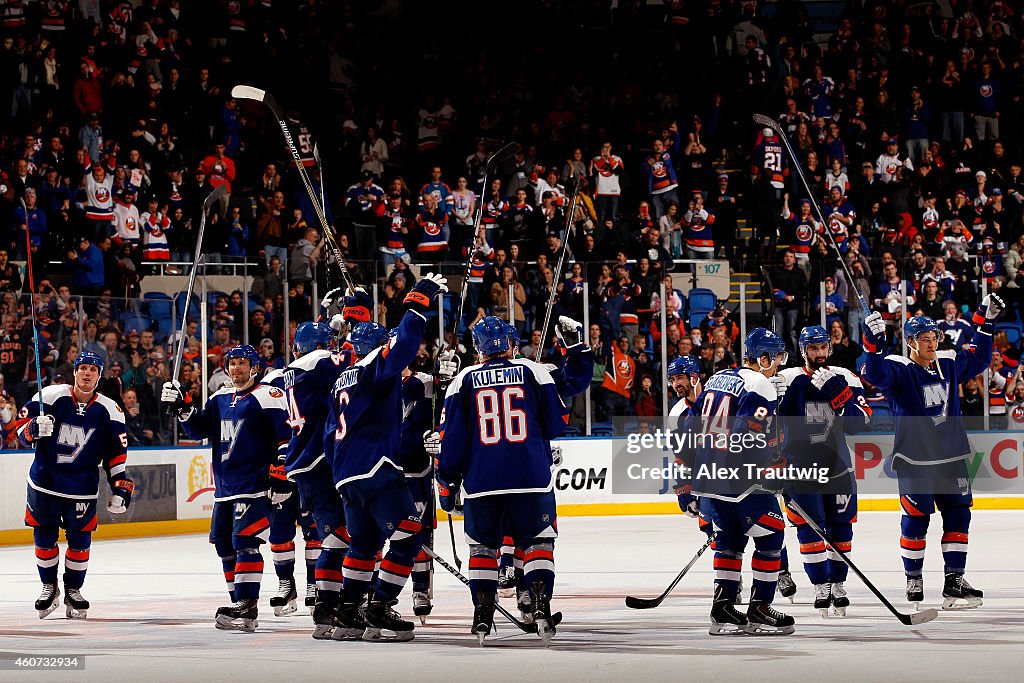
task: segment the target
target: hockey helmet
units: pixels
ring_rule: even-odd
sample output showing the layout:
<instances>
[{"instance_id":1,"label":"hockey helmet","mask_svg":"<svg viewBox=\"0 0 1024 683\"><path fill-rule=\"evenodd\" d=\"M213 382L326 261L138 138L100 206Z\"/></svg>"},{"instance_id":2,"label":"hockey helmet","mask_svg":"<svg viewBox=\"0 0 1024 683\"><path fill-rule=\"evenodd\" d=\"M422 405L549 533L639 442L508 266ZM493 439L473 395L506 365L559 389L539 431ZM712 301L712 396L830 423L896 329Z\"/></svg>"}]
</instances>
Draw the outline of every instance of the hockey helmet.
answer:
<instances>
[{"instance_id":1,"label":"hockey helmet","mask_svg":"<svg viewBox=\"0 0 1024 683\"><path fill-rule=\"evenodd\" d=\"M699 368L697 363L691 356L685 355L674 359L668 364L667 373L668 378L681 375L689 377L693 375L699 375Z\"/></svg>"},{"instance_id":2,"label":"hockey helmet","mask_svg":"<svg viewBox=\"0 0 1024 683\"><path fill-rule=\"evenodd\" d=\"M375 349L387 343L389 338L388 331L385 327L376 323L368 322L364 322L356 324L349 334L348 340L357 356L362 357L366 356Z\"/></svg>"},{"instance_id":3,"label":"hockey helmet","mask_svg":"<svg viewBox=\"0 0 1024 683\"><path fill-rule=\"evenodd\" d=\"M81 351L73 363L73 368L76 372L80 366L84 364L96 366L100 374L102 374L104 369L104 363L102 357L97 353L90 351Z\"/></svg>"},{"instance_id":4,"label":"hockey helmet","mask_svg":"<svg viewBox=\"0 0 1024 683\"><path fill-rule=\"evenodd\" d=\"M782 367L788 360L788 355L783 339L777 334L765 328L758 327L751 330L746 337L744 346L745 350L744 359L757 361L766 354L773 362L777 356L779 359L778 364Z\"/></svg>"},{"instance_id":5,"label":"hockey helmet","mask_svg":"<svg viewBox=\"0 0 1024 683\"><path fill-rule=\"evenodd\" d=\"M261 365L259 354L254 347L248 344L239 344L227 351L224 355L223 361L226 369L228 367L230 359L235 358L245 359L250 362L250 374L253 376L259 372Z\"/></svg>"},{"instance_id":6,"label":"hockey helmet","mask_svg":"<svg viewBox=\"0 0 1024 683\"><path fill-rule=\"evenodd\" d=\"M472 331L473 341L478 353L485 357L505 353L510 347L510 338L508 330L508 323L494 316L486 316L473 326Z\"/></svg>"},{"instance_id":7,"label":"hockey helmet","mask_svg":"<svg viewBox=\"0 0 1024 683\"><path fill-rule=\"evenodd\" d=\"M804 327L800 333L798 343L800 352L805 361L807 360L806 347L811 344L828 344L828 352L830 356L832 351L831 339L825 328L819 325Z\"/></svg>"},{"instance_id":8,"label":"hockey helmet","mask_svg":"<svg viewBox=\"0 0 1024 683\"><path fill-rule=\"evenodd\" d=\"M518 331L515 326L505 321L504 323L508 333L510 348L518 348L520 344L520 339Z\"/></svg>"},{"instance_id":9,"label":"hockey helmet","mask_svg":"<svg viewBox=\"0 0 1024 683\"><path fill-rule=\"evenodd\" d=\"M316 322L304 322L298 326L294 335L293 350L296 355L304 355L320 348L330 350L334 348L334 332L327 324Z\"/></svg>"},{"instance_id":10,"label":"hockey helmet","mask_svg":"<svg viewBox=\"0 0 1024 683\"><path fill-rule=\"evenodd\" d=\"M934 331L938 336L939 332L938 324L932 318L925 316L915 316L910 318L904 323L903 330L904 338L908 341L917 337L921 333Z\"/></svg>"}]
</instances>

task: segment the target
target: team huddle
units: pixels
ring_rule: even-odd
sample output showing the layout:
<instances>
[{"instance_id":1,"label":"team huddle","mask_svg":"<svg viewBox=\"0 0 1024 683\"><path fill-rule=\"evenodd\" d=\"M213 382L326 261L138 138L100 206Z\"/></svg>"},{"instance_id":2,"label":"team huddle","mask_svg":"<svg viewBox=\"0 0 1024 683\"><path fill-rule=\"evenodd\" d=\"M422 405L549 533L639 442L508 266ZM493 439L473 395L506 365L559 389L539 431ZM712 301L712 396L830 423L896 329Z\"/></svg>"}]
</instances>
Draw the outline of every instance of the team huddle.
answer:
<instances>
[{"instance_id":1,"label":"team huddle","mask_svg":"<svg viewBox=\"0 0 1024 683\"><path fill-rule=\"evenodd\" d=\"M562 355L558 366L517 358L518 334L511 324L488 315L471 328L478 363L461 369L452 349L439 353L436 376L411 371L437 297L447 290L445 278L428 274L405 297L405 314L393 331L370 321L371 301L363 290L349 290L336 307L336 290L323 299L320 321L300 324L294 339L294 362L262 376L258 352L249 345L236 346L224 357L230 382L198 407L176 380L164 384L160 399L190 437L211 441L215 494L209 539L221 561L231 604L216 610L216 628L255 632L264 561L260 546L269 542L280 589L269 601L277 616L296 612L295 529L302 528L306 567L305 603L312 613L315 639L411 640L416 626L393 609L411 578L413 613L424 625L432 609L433 559L468 586L473 607L472 631L483 644L497 612L549 643L562 616L553 609L557 523L553 476L561 453L550 445L568 423L568 402L589 387L595 362L578 322L562 316L555 327ZM845 587L857 509L855 477L845 435L864 427L872 417L857 375L829 366L830 342L826 330L813 325L799 335L803 366L783 369L788 359L782 337L758 327L746 337L743 367L716 372L702 387L696 364L687 356L672 360L666 374L680 399L670 415L678 429L694 432L746 431L766 436L741 454L702 445L680 455L691 472L741 459L764 470L813 463L828 467L828 484L796 486L695 477L675 482L682 512L699 519L715 551L710 634L788 635L795 621L771 606L776 593L791 597L796 588L787 568L781 493L821 615L845 616L850 603ZM977 607L983 595L964 580L972 498L965 458L970 448L958 414L957 385L988 367L993 321L1004 307L997 295L986 296L973 320L979 328L969 349L938 352L938 326L928 317L911 317L902 328L911 356L886 355L886 322L876 313L865 319L866 380L886 393L895 415L895 463L902 509L901 544L909 603L924 600L923 561L930 516L938 509L943 522L944 608ZM89 605L82 594L103 469L110 485L109 512L127 511L134 488L126 469L125 416L113 401L95 392L104 362L87 351L74 362L74 385L46 387L25 406L19 436L36 450L28 481L26 524L33 528L42 593L35 607L43 619L60 606L58 532L66 530L64 590L68 618L85 618ZM469 558L465 577L433 551L436 505L464 515ZM741 612L743 553L749 537L754 541L752 584L746 613ZM498 603L498 591L515 600L518 619Z\"/></svg>"}]
</instances>

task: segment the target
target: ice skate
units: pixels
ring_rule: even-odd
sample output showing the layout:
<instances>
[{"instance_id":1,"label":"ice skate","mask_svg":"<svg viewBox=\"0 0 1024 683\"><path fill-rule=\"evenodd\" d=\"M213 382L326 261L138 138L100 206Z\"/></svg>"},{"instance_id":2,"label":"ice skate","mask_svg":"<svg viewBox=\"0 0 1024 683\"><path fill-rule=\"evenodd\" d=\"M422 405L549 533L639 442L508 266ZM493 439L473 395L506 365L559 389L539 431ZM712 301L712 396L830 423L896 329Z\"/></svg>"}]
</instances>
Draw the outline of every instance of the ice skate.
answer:
<instances>
[{"instance_id":1,"label":"ice skate","mask_svg":"<svg viewBox=\"0 0 1024 683\"><path fill-rule=\"evenodd\" d=\"M835 582L831 584L832 602L832 616L845 617L847 608L850 604L845 587L845 582Z\"/></svg>"},{"instance_id":2,"label":"ice skate","mask_svg":"<svg viewBox=\"0 0 1024 683\"><path fill-rule=\"evenodd\" d=\"M774 609L771 604L752 599L747 612L747 623L746 632L752 635L787 635L794 633L794 618Z\"/></svg>"},{"instance_id":3,"label":"ice skate","mask_svg":"<svg viewBox=\"0 0 1024 683\"><path fill-rule=\"evenodd\" d=\"M361 613L361 605L357 603L342 603L334 613L336 623L331 638L336 641L361 639L367 628L367 624Z\"/></svg>"},{"instance_id":4,"label":"ice skate","mask_svg":"<svg viewBox=\"0 0 1024 683\"><path fill-rule=\"evenodd\" d=\"M739 605L743 604L742 600L743 588L743 580L741 575L739 579L739 587L733 602L734 605Z\"/></svg>"},{"instance_id":5,"label":"ice skate","mask_svg":"<svg viewBox=\"0 0 1024 683\"><path fill-rule=\"evenodd\" d=\"M526 623L534 623L534 618L532 600L529 589L521 589L517 588L517 606L522 616L522 620Z\"/></svg>"},{"instance_id":6,"label":"ice skate","mask_svg":"<svg viewBox=\"0 0 1024 683\"><path fill-rule=\"evenodd\" d=\"M280 617L295 613L297 610L296 602L297 598L296 586L293 578L287 579L280 579L279 584L278 593L274 596L270 598L270 605L274 610L275 616Z\"/></svg>"},{"instance_id":7,"label":"ice skate","mask_svg":"<svg viewBox=\"0 0 1024 683\"><path fill-rule=\"evenodd\" d=\"M66 616L70 619L83 619L87 618L87 612L90 606L89 601L84 598L79 590L65 587L66 597L65 596Z\"/></svg>"},{"instance_id":8,"label":"ice skate","mask_svg":"<svg viewBox=\"0 0 1024 683\"><path fill-rule=\"evenodd\" d=\"M908 602L914 606L915 610L919 610L919 604L924 601L923 584L923 579L919 576L915 577L907 576L906 597Z\"/></svg>"},{"instance_id":9,"label":"ice skate","mask_svg":"<svg viewBox=\"0 0 1024 683\"><path fill-rule=\"evenodd\" d=\"M780 595L789 599L791 603L793 603L797 588L794 580L790 572L788 570L779 572L777 584L777 590Z\"/></svg>"},{"instance_id":10,"label":"ice skate","mask_svg":"<svg viewBox=\"0 0 1024 683\"><path fill-rule=\"evenodd\" d=\"M249 632L254 632L258 626L257 618L258 614L257 600L250 599L236 601L235 605L218 608L216 615L216 628L223 630L237 630Z\"/></svg>"},{"instance_id":11,"label":"ice skate","mask_svg":"<svg viewBox=\"0 0 1024 683\"><path fill-rule=\"evenodd\" d=\"M541 582L534 582L532 586L533 598L533 607L534 621L538 628L538 634L544 642L545 646L549 646L552 638L556 632L556 621L552 619L549 597L545 594L545 585Z\"/></svg>"},{"instance_id":12,"label":"ice skate","mask_svg":"<svg viewBox=\"0 0 1024 683\"><path fill-rule=\"evenodd\" d=\"M360 612L366 623L366 628L362 636L362 640L370 642L395 641L408 641L414 638L414 624L401 618L401 615L394 610L393 606L397 604L397 600L384 602L370 598L370 603ZM383 631L389 631L395 635L392 636L384 635Z\"/></svg>"},{"instance_id":13,"label":"ice skate","mask_svg":"<svg viewBox=\"0 0 1024 683\"><path fill-rule=\"evenodd\" d=\"M310 608L311 613L316 604L317 591L315 583L307 583L306 588L306 594L304 603L306 607Z\"/></svg>"},{"instance_id":14,"label":"ice skate","mask_svg":"<svg viewBox=\"0 0 1024 683\"><path fill-rule=\"evenodd\" d=\"M312 615L314 623L313 638L327 640L332 639L334 631L339 624L336 618L335 610L323 602L319 602L314 605Z\"/></svg>"},{"instance_id":15,"label":"ice skate","mask_svg":"<svg viewBox=\"0 0 1024 683\"><path fill-rule=\"evenodd\" d=\"M950 572L945 574L945 581L942 594L943 598L942 609L947 610L970 609L980 607L983 603L983 591L974 588L964 579L963 574Z\"/></svg>"},{"instance_id":16,"label":"ice skate","mask_svg":"<svg viewBox=\"0 0 1024 683\"><path fill-rule=\"evenodd\" d=\"M504 598L514 597L516 594L515 590L516 586L515 574L515 570L514 566L507 566L501 570L498 580L498 596Z\"/></svg>"},{"instance_id":17,"label":"ice skate","mask_svg":"<svg viewBox=\"0 0 1024 683\"><path fill-rule=\"evenodd\" d=\"M477 598L478 603L475 608L471 632L476 635L480 646L483 646L486 636L490 635L493 625L493 617L495 609L494 600L494 596L483 592L479 592Z\"/></svg>"},{"instance_id":18,"label":"ice skate","mask_svg":"<svg viewBox=\"0 0 1024 683\"><path fill-rule=\"evenodd\" d=\"M746 616L735 608L736 600L724 596L724 588L720 585L715 586L715 596L710 614L711 626L709 630L709 635L745 635L748 622Z\"/></svg>"},{"instance_id":19,"label":"ice skate","mask_svg":"<svg viewBox=\"0 0 1024 683\"><path fill-rule=\"evenodd\" d=\"M413 594L413 611L415 616L419 617L421 625L426 625L426 617L432 612L432 604L428 593L424 591L415 591Z\"/></svg>"},{"instance_id":20,"label":"ice skate","mask_svg":"<svg viewBox=\"0 0 1024 683\"><path fill-rule=\"evenodd\" d=\"M42 592L40 596L35 603L35 609L38 611L40 619L44 619L60 606L60 591L56 584L44 584Z\"/></svg>"},{"instance_id":21,"label":"ice skate","mask_svg":"<svg viewBox=\"0 0 1024 683\"><path fill-rule=\"evenodd\" d=\"M832 602L831 584L828 583L814 584L815 597L814 604L814 609L818 610L822 618L827 618L830 614Z\"/></svg>"}]
</instances>

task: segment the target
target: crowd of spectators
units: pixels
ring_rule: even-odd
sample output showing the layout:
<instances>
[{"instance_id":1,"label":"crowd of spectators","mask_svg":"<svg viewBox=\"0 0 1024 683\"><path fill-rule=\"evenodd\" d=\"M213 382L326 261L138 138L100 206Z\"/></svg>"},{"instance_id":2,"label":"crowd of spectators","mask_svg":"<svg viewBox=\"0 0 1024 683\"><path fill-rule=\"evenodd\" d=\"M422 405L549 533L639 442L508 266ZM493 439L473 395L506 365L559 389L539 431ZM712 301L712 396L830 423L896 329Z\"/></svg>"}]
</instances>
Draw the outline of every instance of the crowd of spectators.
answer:
<instances>
[{"instance_id":1,"label":"crowd of spectators","mask_svg":"<svg viewBox=\"0 0 1024 683\"><path fill-rule=\"evenodd\" d=\"M314 196L326 192L325 216L355 280L380 287L380 320L392 327L420 267L461 275L469 259L469 290L460 331L485 313L511 318L520 333L525 356L553 357L552 339L540 333L553 289L553 315L584 316L583 282L589 286L590 339L599 356L592 390L594 418L660 414L664 390L661 353L696 355L704 375L738 362L737 302L723 302L699 325L688 324L685 259L725 258L737 274L768 265L764 298L796 357L795 336L824 307L840 365L857 369L860 316L854 286L899 329L903 316L919 311L946 320L951 346L967 343L956 320L976 303L982 287L1003 290L1018 321L1024 265L1021 114L1024 89L1024 15L1003 1L849 2L840 17L822 17L800 2L540 0L492 3L505 18L499 30L469 3L357 2L0 0L0 303L4 392L17 408L34 390L33 331L20 261L33 258L37 318L45 381L69 381L69 362L80 348L99 351L107 361L105 388L125 404L133 444L168 443L172 430L156 408L156 387L169 376L172 350L166 329L138 323L145 278L185 272L193 258L202 202L216 186L229 192L210 214L203 249L209 272L231 261L255 264L249 301L241 288L211 302L209 321L190 320L181 380L196 392L203 362L216 389L222 352L245 337L278 366L291 339L282 314L286 301L293 326L318 314L313 295L339 284L316 208L267 109L230 97L235 83L265 86L282 104ZM999 359L1004 382L989 403L1010 403L1024 386L1013 378L1020 336L1011 330ZM754 111L773 116L797 154L791 160L776 132L750 123ZM489 170L487 160L510 140L518 144ZM211 347L202 350L197 339L200 322L209 328ZM428 369L434 342L427 339L417 363ZM313 141L324 156L324 178L313 160Z\"/></svg>"}]
</instances>

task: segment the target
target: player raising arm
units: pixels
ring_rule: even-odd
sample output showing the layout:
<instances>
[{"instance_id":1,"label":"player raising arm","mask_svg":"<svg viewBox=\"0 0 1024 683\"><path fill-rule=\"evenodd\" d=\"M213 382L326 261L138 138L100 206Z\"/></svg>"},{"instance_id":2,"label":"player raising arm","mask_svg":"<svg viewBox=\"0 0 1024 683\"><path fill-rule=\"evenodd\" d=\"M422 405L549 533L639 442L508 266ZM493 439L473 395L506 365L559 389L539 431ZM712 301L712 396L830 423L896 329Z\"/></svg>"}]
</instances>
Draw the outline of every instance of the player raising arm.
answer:
<instances>
[{"instance_id":1,"label":"player raising arm","mask_svg":"<svg viewBox=\"0 0 1024 683\"><path fill-rule=\"evenodd\" d=\"M284 474L284 458L291 432L287 424L288 414L284 393L278 388L257 383L260 367L258 352L251 345L237 345L224 355L231 384L213 394L202 409L196 408L176 380L164 383L160 400L170 405L190 438L209 439L212 445L212 465L215 489L211 528L209 538L222 561L224 575L233 605L217 609L215 625L220 629L254 632L257 627L259 589L264 565L259 545L268 541L273 506L287 499L292 489Z\"/></svg>"},{"instance_id":2,"label":"player raising arm","mask_svg":"<svg viewBox=\"0 0 1024 683\"><path fill-rule=\"evenodd\" d=\"M886 342L884 322L876 312L866 317L864 346L868 354L863 378L884 392L893 410L895 436L893 463L897 476L903 513L901 524L901 549L907 581L907 600L916 605L923 601L923 569L927 532L931 515L938 509L943 521L942 549L944 560L943 609L981 606L983 594L964 580L973 499L966 459L972 452L962 420L958 394L958 385L984 372L991 360L993 322L1006 306L997 294L987 294L972 319L977 328L968 349L938 351L940 331L935 321L925 316L916 316L906 321L902 330L911 353L909 357L881 354Z\"/></svg>"},{"instance_id":3,"label":"player raising arm","mask_svg":"<svg viewBox=\"0 0 1024 683\"><path fill-rule=\"evenodd\" d=\"M109 513L125 513L135 487L126 471L127 439L124 413L113 400L95 391L103 370L103 361L98 354L85 350L74 360L74 384L46 386L23 407L20 416L27 419L17 432L22 442L35 450L28 478L25 524L33 529L37 567L44 590L34 605L42 620L60 605L57 578L59 559L58 536L60 527L65 529L67 544L63 579L67 618L85 618L90 605L81 594L90 555L91 535L97 526L96 502L99 495L99 467L106 471L112 494L107 506Z\"/></svg>"}]
</instances>

